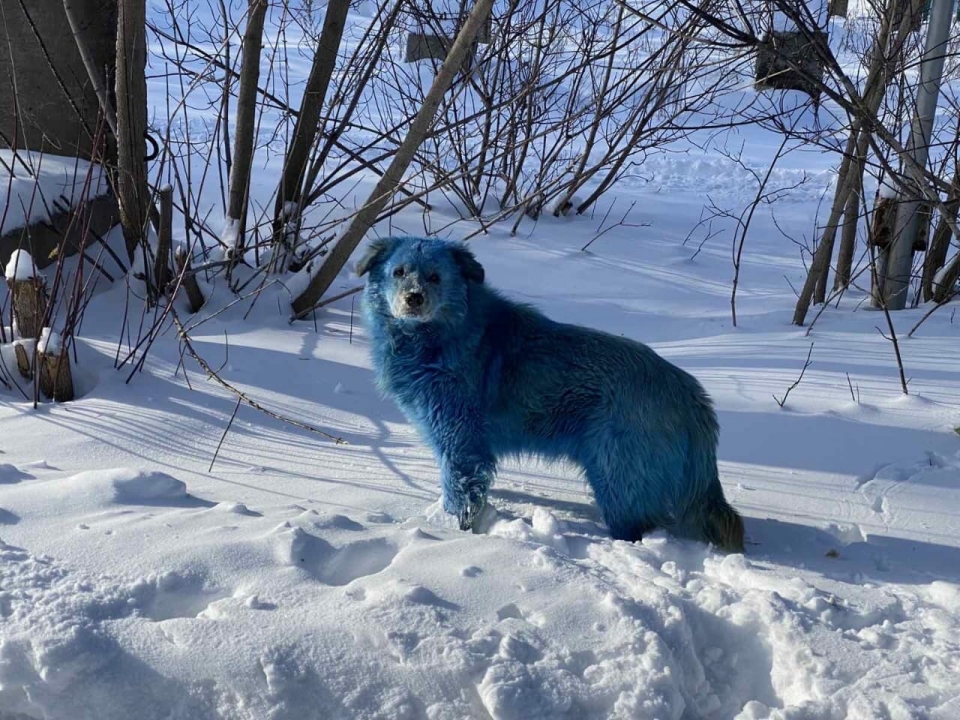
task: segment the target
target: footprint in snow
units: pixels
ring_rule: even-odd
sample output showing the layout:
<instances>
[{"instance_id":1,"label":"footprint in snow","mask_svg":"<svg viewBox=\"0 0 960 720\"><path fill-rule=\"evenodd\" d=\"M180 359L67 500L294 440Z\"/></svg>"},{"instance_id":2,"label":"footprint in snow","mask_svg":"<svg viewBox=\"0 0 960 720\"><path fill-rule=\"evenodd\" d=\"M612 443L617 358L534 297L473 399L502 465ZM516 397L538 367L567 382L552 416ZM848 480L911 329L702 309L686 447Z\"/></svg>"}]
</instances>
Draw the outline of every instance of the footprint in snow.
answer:
<instances>
[{"instance_id":1,"label":"footprint in snow","mask_svg":"<svg viewBox=\"0 0 960 720\"><path fill-rule=\"evenodd\" d=\"M285 522L273 532L278 559L282 562L302 569L324 584L336 586L344 586L360 578L379 573L391 564L399 552L399 548L384 537L360 540L337 547L323 539Z\"/></svg>"}]
</instances>

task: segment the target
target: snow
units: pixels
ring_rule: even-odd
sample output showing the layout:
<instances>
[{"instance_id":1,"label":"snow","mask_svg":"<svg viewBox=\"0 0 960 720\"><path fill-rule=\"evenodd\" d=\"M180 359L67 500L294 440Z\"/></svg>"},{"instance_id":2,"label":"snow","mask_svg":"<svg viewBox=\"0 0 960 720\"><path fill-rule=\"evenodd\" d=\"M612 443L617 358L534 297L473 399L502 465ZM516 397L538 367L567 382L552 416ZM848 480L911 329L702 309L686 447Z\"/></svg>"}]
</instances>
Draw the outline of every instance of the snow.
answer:
<instances>
[{"instance_id":1,"label":"snow","mask_svg":"<svg viewBox=\"0 0 960 720\"><path fill-rule=\"evenodd\" d=\"M57 210L73 208L82 202L109 192L108 179L99 166L84 160L19 150L0 149L0 185L4 189L0 196L0 236L38 221L48 221Z\"/></svg>"},{"instance_id":2,"label":"snow","mask_svg":"<svg viewBox=\"0 0 960 720\"><path fill-rule=\"evenodd\" d=\"M413 428L374 385L356 295L318 310L314 321L288 325L290 300L320 262L239 303L221 281L209 280L205 309L187 320L192 344L225 379L270 409L344 438L341 446L242 406L229 394L194 365L168 323L132 380L113 363L136 338L121 337L119 312L142 313L123 280L93 296L76 337L75 378L88 378L78 401L40 406L0 383L0 718L225 719L706 718L805 720L960 717L960 475L958 323L944 307L906 338L926 308L894 313L911 395L902 396L892 350L860 288L853 288L819 318L810 335L789 323L804 270L796 245L809 242L819 204L833 181L835 156L796 151L771 174L770 187L796 188L754 216L740 271L736 329L730 320L732 222L718 218L708 233L696 229L708 199L738 211L757 191L749 168L762 168L779 141L746 127L743 166L710 148L680 143L671 154L652 155L589 215L523 221L515 238L504 223L470 240L491 284L557 318L641 340L700 379L715 401L721 425L720 474L729 500L745 515L747 553L726 556L657 531L636 544L612 541L577 470L529 458L504 465L476 534L460 532L438 504L438 465ZM439 201L429 216L410 208L370 234L421 232L427 220L457 239L476 229ZM0 346L0 380L20 380L9 342ZM371 193L372 177L339 201L348 214ZM782 409L775 401L796 379L813 341L812 363ZM276 162L254 178L253 187L276 189ZM330 296L358 284L345 269Z\"/></svg>"},{"instance_id":3,"label":"snow","mask_svg":"<svg viewBox=\"0 0 960 720\"><path fill-rule=\"evenodd\" d=\"M37 353L44 354L56 355L60 353L61 347L61 339L59 334L50 328L46 327L42 329L41 336L37 345Z\"/></svg>"},{"instance_id":4,"label":"snow","mask_svg":"<svg viewBox=\"0 0 960 720\"><path fill-rule=\"evenodd\" d=\"M879 187L879 197L886 199L896 199L899 195L899 191L895 185L892 176L886 175L881 183Z\"/></svg>"},{"instance_id":5,"label":"snow","mask_svg":"<svg viewBox=\"0 0 960 720\"><path fill-rule=\"evenodd\" d=\"M25 250L20 249L12 251L5 268L5 278L8 282L13 281L22 281L34 278L37 274L35 263L30 253Z\"/></svg>"},{"instance_id":6,"label":"snow","mask_svg":"<svg viewBox=\"0 0 960 720\"><path fill-rule=\"evenodd\" d=\"M874 331L875 315L848 307L820 320L810 368L782 411L771 396L792 383L810 345L802 330L787 326L793 296L781 273L794 273L791 247L761 223L753 254L744 261L740 329L731 329L726 313L728 258L723 247L682 247L696 195L646 196L642 243L628 227L608 232L584 254L577 249L598 222L583 218L541 222L530 238L508 238L504 230L472 243L493 284L558 316L642 339L701 379L716 400L722 421L721 476L732 502L747 516L748 552L730 557L656 532L637 545L612 541L574 469L527 461L505 467L480 534L460 533L439 508L436 464L411 427L374 388L359 320L349 341L350 298L336 302L312 324L286 326L286 314L225 311L194 332L193 341L215 367L230 356L224 374L266 405L343 435L349 445L336 446L242 408L210 473L207 467L235 403L189 367L193 391L175 371L180 355L174 338L159 337L142 375L128 385L112 371L110 292L93 300L78 367L103 367L99 384L80 401L25 415L14 400L1 408L0 521L3 624L0 708L29 717L318 718L609 718L799 718L952 717L960 690L960 551L955 530L960 498L960 442L951 430L960 393L955 325L937 314L903 348L913 395L900 397L889 345ZM860 403L849 398L846 372L858 386ZM807 211L796 206L794 227Z\"/></svg>"},{"instance_id":7,"label":"snow","mask_svg":"<svg viewBox=\"0 0 960 720\"><path fill-rule=\"evenodd\" d=\"M240 227L240 220L228 216L224 218L223 227L220 236L220 241L223 246L227 248L236 248L238 243Z\"/></svg>"},{"instance_id":8,"label":"snow","mask_svg":"<svg viewBox=\"0 0 960 720\"><path fill-rule=\"evenodd\" d=\"M959 259L953 255L935 275L933 282L936 285L943 285L946 281L948 276L951 272L951 268Z\"/></svg>"}]
</instances>

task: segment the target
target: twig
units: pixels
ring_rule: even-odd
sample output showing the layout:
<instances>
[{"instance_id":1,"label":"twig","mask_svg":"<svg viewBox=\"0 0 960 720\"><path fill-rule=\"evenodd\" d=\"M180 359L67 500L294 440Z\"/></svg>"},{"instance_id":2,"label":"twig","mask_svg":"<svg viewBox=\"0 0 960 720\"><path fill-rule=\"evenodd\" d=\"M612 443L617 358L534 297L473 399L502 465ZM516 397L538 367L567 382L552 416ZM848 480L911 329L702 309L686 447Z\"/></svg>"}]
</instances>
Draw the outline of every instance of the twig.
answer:
<instances>
[{"instance_id":1,"label":"twig","mask_svg":"<svg viewBox=\"0 0 960 720\"><path fill-rule=\"evenodd\" d=\"M849 373L845 373L852 400L859 405L859 384L857 387L857 392L855 396L854 389L850 378Z\"/></svg>"},{"instance_id":2,"label":"twig","mask_svg":"<svg viewBox=\"0 0 960 720\"><path fill-rule=\"evenodd\" d=\"M348 341L352 346L352 340L354 321L354 302L355 298L351 296L351 308L350 317L349 334Z\"/></svg>"},{"instance_id":3,"label":"twig","mask_svg":"<svg viewBox=\"0 0 960 720\"><path fill-rule=\"evenodd\" d=\"M208 473L212 472L216 460L222 445L233 423L242 402L242 397L238 396L236 405L228 423L224 430L208 469Z\"/></svg>"},{"instance_id":4,"label":"twig","mask_svg":"<svg viewBox=\"0 0 960 720\"><path fill-rule=\"evenodd\" d=\"M902 358L900 352L899 345L889 312L886 307L885 301L882 306L887 322L890 333L889 337L882 331L880 327L875 327L881 336L892 343L894 349L902 391L904 395L908 395L907 382L905 376Z\"/></svg>"},{"instance_id":5,"label":"twig","mask_svg":"<svg viewBox=\"0 0 960 720\"><path fill-rule=\"evenodd\" d=\"M650 224L645 222L637 223L629 223L625 222L627 217L637 203L634 200L624 213L619 221L601 230L579 250L585 251L598 239L609 231L616 227L637 228L649 227ZM601 222L601 228L613 207L613 202Z\"/></svg>"},{"instance_id":6,"label":"twig","mask_svg":"<svg viewBox=\"0 0 960 720\"><path fill-rule=\"evenodd\" d=\"M880 307L884 314L890 334L889 336L885 335L879 327L876 327L881 336L888 340L892 343L894 350L903 394L908 395L907 382L905 376L899 345L886 300L882 293L877 293ZM871 244L870 248L871 260L871 268L874 287L879 289L878 274L874 248Z\"/></svg>"},{"instance_id":7,"label":"twig","mask_svg":"<svg viewBox=\"0 0 960 720\"><path fill-rule=\"evenodd\" d=\"M912 328L908 333L906 337L911 338L916 330L937 310L941 307L947 304L955 297L956 293L951 293L941 302L936 302Z\"/></svg>"},{"instance_id":8,"label":"twig","mask_svg":"<svg viewBox=\"0 0 960 720\"><path fill-rule=\"evenodd\" d=\"M782 399L778 398L774 393L773 397L782 409L786 402L790 392L798 386L802 380L806 369L811 365L811 357L814 343L812 342L808 351L808 354L805 362L796 381L787 389Z\"/></svg>"},{"instance_id":9,"label":"twig","mask_svg":"<svg viewBox=\"0 0 960 720\"><path fill-rule=\"evenodd\" d=\"M346 297L353 295L363 290L365 286L359 286L351 289L325 299L316 304L310 308L306 309L301 315L292 317L287 324L292 324L300 318L305 317L308 313L321 308ZM352 328L352 314L351 316L351 330Z\"/></svg>"},{"instance_id":10,"label":"twig","mask_svg":"<svg viewBox=\"0 0 960 720\"><path fill-rule=\"evenodd\" d=\"M7 381L5 377L6 373L5 363L0 362L0 384L9 391L13 391L13 387Z\"/></svg>"},{"instance_id":11,"label":"twig","mask_svg":"<svg viewBox=\"0 0 960 720\"><path fill-rule=\"evenodd\" d=\"M281 415L265 408L240 390L223 380L195 350L175 310L171 314L174 322L178 329L178 334L187 351L207 374L209 378L250 406L268 416L280 421L322 436L333 441L338 445L349 444L340 437L328 433L313 426Z\"/></svg>"}]
</instances>

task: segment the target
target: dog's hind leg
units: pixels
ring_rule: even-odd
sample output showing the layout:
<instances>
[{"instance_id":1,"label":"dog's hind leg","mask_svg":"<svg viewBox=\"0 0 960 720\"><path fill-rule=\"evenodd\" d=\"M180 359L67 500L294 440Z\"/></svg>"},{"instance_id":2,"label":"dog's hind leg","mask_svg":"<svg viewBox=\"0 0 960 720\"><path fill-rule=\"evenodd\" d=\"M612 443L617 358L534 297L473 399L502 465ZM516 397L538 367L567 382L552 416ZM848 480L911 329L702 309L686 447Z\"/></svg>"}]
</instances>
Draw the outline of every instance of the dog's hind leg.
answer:
<instances>
[{"instance_id":1,"label":"dog's hind leg","mask_svg":"<svg viewBox=\"0 0 960 720\"><path fill-rule=\"evenodd\" d=\"M642 487L634 473L627 473L625 468L611 467L609 463L590 462L585 464L585 473L604 521L609 527L613 540L639 541L646 534L658 527L664 527L663 515L654 508L648 508L642 493L638 492Z\"/></svg>"},{"instance_id":2,"label":"dog's hind leg","mask_svg":"<svg viewBox=\"0 0 960 720\"><path fill-rule=\"evenodd\" d=\"M709 540L718 547L728 552L744 552L744 526L741 516L722 498L717 502L711 503L708 507L708 512L706 526L706 533Z\"/></svg>"},{"instance_id":3,"label":"dog's hind leg","mask_svg":"<svg viewBox=\"0 0 960 720\"><path fill-rule=\"evenodd\" d=\"M685 533L697 539L706 541L727 552L744 552L744 525L741 517L737 512L725 499L718 478L708 489L702 504L691 513L691 517L684 523L689 530Z\"/></svg>"}]
</instances>

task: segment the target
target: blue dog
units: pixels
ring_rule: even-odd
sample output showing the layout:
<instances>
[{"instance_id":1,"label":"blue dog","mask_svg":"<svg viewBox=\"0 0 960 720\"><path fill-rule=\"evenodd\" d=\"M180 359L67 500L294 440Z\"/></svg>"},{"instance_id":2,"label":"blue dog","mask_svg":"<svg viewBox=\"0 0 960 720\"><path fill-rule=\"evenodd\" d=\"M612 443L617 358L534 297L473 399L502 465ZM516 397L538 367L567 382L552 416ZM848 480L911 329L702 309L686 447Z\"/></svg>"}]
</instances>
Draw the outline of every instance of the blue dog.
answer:
<instances>
[{"instance_id":1,"label":"blue dog","mask_svg":"<svg viewBox=\"0 0 960 720\"><path fill-rule=\"evenodd\" d=\"M362 306L371 335L374 368L381 388L394 397L408 418L417 425L439 459L444 511L459 517L461 529L468 530L484 507L499 458L510 455L536 454L551 459L569 458L582 467L613 538L634 541L657 526L732 551L743 551L743 520L725 500L717 469L718 424L711 402L701 385L690 375L662 359L646 345L586 328L552 321L531 307L509 301L484 284L484 269L463 245L435 239L401 237L375 240L356 268L359 275L369 274Z\"/></svg>"}]
</instances>

